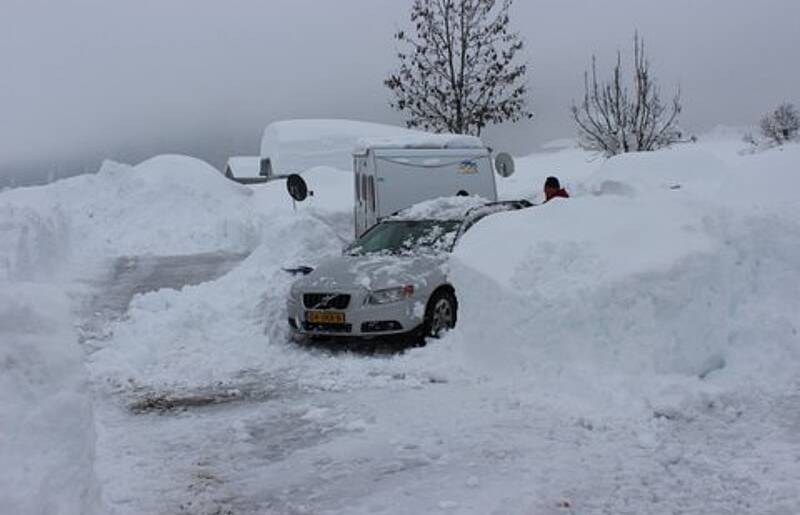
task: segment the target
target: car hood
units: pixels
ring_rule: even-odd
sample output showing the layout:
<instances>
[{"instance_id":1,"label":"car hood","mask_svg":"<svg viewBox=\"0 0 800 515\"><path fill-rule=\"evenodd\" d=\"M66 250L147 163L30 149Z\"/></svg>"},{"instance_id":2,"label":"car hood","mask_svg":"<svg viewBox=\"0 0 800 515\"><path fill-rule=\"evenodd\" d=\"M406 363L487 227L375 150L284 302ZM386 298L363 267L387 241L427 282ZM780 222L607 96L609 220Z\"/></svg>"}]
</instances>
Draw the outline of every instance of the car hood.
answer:
<instances>
[{"instance_id":1,"label":"car hood","mask_svg":"<svg viewBox=\"0 0 800 515\"><path fill-rule=\"evenodd\" d=\"M435 256L350 256L346 255L324 261L310 274L299 281L298 285L305 289L311 288L349 290L361 288L372 291L397 286L412 284L416 287L423 287L434 277L442 277L446 275L447 255Z\"/></svg>"}]
</instances>

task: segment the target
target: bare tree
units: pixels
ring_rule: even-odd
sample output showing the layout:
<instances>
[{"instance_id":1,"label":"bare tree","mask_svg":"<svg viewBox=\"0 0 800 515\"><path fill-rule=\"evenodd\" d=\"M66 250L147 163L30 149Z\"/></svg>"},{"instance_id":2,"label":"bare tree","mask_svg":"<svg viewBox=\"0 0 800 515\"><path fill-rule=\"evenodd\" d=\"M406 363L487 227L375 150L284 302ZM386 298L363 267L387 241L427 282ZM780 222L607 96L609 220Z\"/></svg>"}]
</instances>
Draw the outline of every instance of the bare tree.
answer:
<instances>
[{"instance_id":1,"label":"bare tree","mask_svg":"<svg viewBox=\"0 0 800 515\"><path fill-rule=\"evenodd\" d=\"M681 140L682 135L678 125L678 116L682 110L679 89L667 105L662 101L660 90L650 68L650 62L646 54L644 42L636 32L634 39L634 68L631 88L627 85L623 75L621 51L617 53L617 59L611 80L602 82L598 79L596 57L592 57L591 69L584 73L585 94L582 103L572 105L572 115L578 129L579 141L584 149L602 152L606 157L628 152L651 151L668 146Z\"/></svg>"},{"instance_id":2,"label":"bare tree","mask_svg":"<svg viewBox=\"0 0 800 515\"><path fill-rule=\"evenodd\" d=\"M518 58L524 46L518 34L509 30L511 0L414 0L410 17L414 30L413 35L401 30L395 34L395 39L406 47L398 53L400 67L383 82L395 95L391 107L407 114L407 127L478 135L487 125L533 117L526 107L526 79L527 65Z\"/></svg>"},{"instance_id":3,"label":"bare tree","mask_svg":"<svg viewBox=\"0 0 800 515\"><path fill-rule=\"evenodd\" d=\"M800 131L800 115L794 105L790 103L784 103L772 112L762 118L760 125L762 135L768 140L775 144L780 145L795 139Z\"/></svg>"}]
</instances>

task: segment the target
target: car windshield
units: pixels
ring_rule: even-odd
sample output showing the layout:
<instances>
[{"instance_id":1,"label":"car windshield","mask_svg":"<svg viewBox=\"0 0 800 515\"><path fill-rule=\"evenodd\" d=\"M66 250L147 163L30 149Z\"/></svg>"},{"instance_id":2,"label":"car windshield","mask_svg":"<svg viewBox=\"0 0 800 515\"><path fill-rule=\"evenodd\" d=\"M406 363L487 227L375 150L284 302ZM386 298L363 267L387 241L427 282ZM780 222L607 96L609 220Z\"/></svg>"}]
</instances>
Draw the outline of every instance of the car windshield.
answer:
<instances>
[{"instance_id":1,"label":"car windshield","mask_svg":"<svg viewBox=\"0 0 800 515\"><path fill-rule=\"evenodd\" d=\"M354 243L346 252L352 255L360 255L380 253L395 254L401 254L439 252L447 252L451 250L461 221L438 221L432 220L410 221L394 220L382 222L370 230Z\"/></svg>"}]
</instances>

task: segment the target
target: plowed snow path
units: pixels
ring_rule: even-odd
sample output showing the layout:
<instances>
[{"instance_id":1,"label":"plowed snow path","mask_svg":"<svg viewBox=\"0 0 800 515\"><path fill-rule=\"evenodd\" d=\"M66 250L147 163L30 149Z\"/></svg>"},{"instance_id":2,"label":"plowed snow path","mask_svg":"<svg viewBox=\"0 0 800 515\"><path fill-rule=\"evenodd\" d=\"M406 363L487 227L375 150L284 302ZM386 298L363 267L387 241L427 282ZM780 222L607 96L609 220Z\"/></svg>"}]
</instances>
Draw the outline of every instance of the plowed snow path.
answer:
<instances>
[{"instance_id":1,"label":"plowed snow path","mask_svg":"<svg viewBox=\"0 0 800 515\"><path fill-rule=\"evenodd\" d=\"M99 278L93 277L84 279L91 289L83 303L81 338L83 342L103 336L97 333L101 326L110 320L123 316L135 295L158 290L164 288L180 288L184 286L200 284L224 275L245 258L247 254L218 252L184 256L139 256L118 258L102 267L103 272Z\"/></svg>"}]
</instances>

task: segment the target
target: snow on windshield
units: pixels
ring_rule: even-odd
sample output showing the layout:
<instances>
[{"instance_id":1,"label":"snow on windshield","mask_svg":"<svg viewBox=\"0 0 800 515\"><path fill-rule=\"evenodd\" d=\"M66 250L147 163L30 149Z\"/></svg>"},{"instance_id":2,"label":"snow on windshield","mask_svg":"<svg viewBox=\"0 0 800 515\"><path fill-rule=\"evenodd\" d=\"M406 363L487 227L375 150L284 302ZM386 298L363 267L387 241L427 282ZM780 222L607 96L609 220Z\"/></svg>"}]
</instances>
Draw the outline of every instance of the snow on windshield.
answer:
<instances>
[{"instance_id":1,"label":"snow on windshield","mask_svg":"<svg viewBox=\"0 0 800 515\"><path fill-rule=\"evenodd\" d=\"M460 196L458 197L443 197L422 202L414 205L389 218L391 220L437 220L441 221L450 220L463 220L469 210L478 207L485 205L488 201L478 196Z\"/></svg>"},{"instance_id":2,"label":"snow on windshield","mask_svg":"<svg viewBox=\"0 0 800 515\"><path fill-rule=\"evenodd\" d=\"M452 248L460 222L456 221L438 221L434 220L412 221L398 220L385 222L376 226L355 243L348 252L352 255L383 254L403 254L419 252L446 252Z\"/></svg>"}]
</instances>

